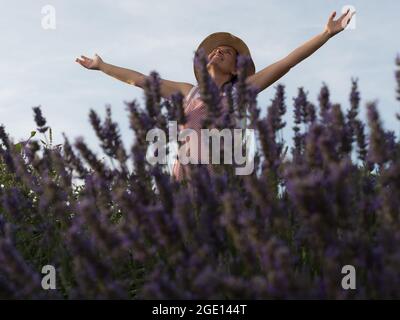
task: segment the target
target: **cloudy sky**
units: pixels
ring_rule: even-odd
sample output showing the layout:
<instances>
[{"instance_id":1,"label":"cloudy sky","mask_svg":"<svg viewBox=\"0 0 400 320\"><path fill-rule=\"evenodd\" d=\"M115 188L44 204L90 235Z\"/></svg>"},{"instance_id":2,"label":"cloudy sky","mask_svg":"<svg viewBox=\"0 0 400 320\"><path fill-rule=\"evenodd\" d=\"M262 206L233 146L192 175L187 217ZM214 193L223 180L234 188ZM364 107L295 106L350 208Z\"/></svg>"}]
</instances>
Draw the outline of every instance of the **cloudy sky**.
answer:
<instances>
[{"instance_id":1,"label":"cloudy sky","mask_svg":"<svg viewBox=\"0 0 400 320\"><path fill-rule=\"evenodd\" d=\"M345 31L333 38L313 55L298 65L276 83L259 95L259 105L265 109L274 93L274 86L278 83L285 84L288 109L286 120L291 127L292 109L292 99L300 86L304 86L313 102L317 102L317 96L323 80L329 85L333 102L339 102L347 110L351 78L358 76L363 108L366 101L376 99L386 127L399 133L400 127L394 116L399 110L400 104L395 100L394 61L396 54L400 52L400 41L397 33L400 29L400 2L396 0L354 0L350 2L329 0L262 0L257 1L215 0L130 0L42 1L2 0L0 27L1 50L0 69L0 121L15 140L26 139L35 128L32 107L41 105L45 116L53 129L55 143L62 143L62 131L73 141L78 136L83 136L90 146L98 150L97 140L88 121L88 112L92 107L104 116L105 104L111 104L114 117L120 124L125 146L131 145L132 138L124 102L136 99L142 101L143 93L141 89L128 85L99 72L86 70L74 61L82 54L90 56L97 52L106 62L147 73L155 69L165 79L195 83L192 65L194 50L203 38L216 31L227 31L241 37L249 47L258 70L282 58L298 46L322 31L330 13L335 9L339 15L344 5L353 5L357 12L355 19L355 29ZM53 5L56 15L56 30L45 30L42 26L42 8L47 5ZM289 140L290 134L287 129L284 136Z\"/></svg>"}]
</instances>

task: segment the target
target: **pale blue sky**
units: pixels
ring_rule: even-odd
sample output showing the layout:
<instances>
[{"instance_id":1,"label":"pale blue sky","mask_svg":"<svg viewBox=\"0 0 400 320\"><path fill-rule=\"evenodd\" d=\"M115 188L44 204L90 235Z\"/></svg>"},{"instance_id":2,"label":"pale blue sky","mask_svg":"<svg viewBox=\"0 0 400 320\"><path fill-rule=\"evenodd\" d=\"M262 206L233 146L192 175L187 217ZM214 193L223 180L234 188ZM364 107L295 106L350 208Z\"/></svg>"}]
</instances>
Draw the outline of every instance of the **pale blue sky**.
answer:
<instances>
[{"instance_id":1,"label":"pale blue sky","mask_svg":"<svg viewBox=\"0 0 400 320\"><path fill-rule=\"evenodd\" d=\"M0 22L1 55L0 64L0 121L15 140L26 139L30 131L35 129L32 106L40 105L48 122L53 128L55 143L62 143L62 131L73 141L78 136L84 136L91 147L98 150L96 137L88 121L89 108L95 108L103 117L106 104L111 104L114 118L120 123L124 142L130 146L132 138L124 103L135 98L142 102L143 93L140 89L121 82L96 71L88 71L73 61L81 54L89 56L97 53L107 62L146 73L156 69L163 78L194 83L192 63L194 50L202 39L210 33L218 31L228 31L242 38L250 47L257 71L288 54L295 48L322 31L330 13L335 9L339 14L343 5L353 5L357 10L355 30L344 31L278 81L286 86L288 113L285 120L290 124L284 138L290 139L292 120L292 100L299 86L304 86L313 102L317 102L317 96L323 80L327 83L331 91L333 101L341 103L346 110L352 77L358 77L361 92L363 118L365 101L377 99L385 127L399 132L399 123L394 116L399 110L399 104L395 99L394 59L400 48L398 32L400 28L400 2L395 0L376 1L372 0L337 1L331 0L274 0L252 1L131 0L41 1L2 0L2 10ZM41 25L42 7L48 4L56 8L56 30L44 30ZM265 109L274 93L273 85L259 95L259 105Z\"/></svg>"}]
</instances>

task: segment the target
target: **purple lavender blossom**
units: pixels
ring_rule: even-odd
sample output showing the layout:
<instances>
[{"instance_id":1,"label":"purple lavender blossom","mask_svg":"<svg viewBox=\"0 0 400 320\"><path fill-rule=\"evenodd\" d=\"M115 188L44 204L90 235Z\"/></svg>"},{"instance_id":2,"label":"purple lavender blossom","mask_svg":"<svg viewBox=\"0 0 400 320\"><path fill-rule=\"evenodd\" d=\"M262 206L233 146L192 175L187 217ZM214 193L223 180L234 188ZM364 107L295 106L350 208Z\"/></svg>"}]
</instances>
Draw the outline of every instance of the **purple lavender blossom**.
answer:
<instances>
[{"instance_id":1,"label":"purple lavender blossom","mask_svg":"<svg viewBox=\"0 0 400 320\"><path fill-rule=\"evenodd\" d=\"M359 118L360 98L357 82L353 78L348 110L331 101L328 87L324 84L318 98L319 114L302 86L293 100L294 132L292 157L285 156L287 148L283 135L286 111L285 85L277 84L273 98L265 110L257 105L258 89L245 84L248 59L239 56L237 82L226 84L220 91L207 73L205 52L199 52L195 58L200 77L201 96L208 105L210 126L234 128L244 117L249 117L250 127L255 130L258 140L254 173L247 176L236 176L230 165L216 165L212 174L202 165L192 166L189 178L182 181L172 179L165 164L152 165L146 161L147 144L146 133L154 127L165 128L169 119L185 124L184 101L180 93L162 101L160 94L160 77L153 71L147 79L144 109L135 101L126 104L134 140L128 151L123 148L117 123L112 120L110 106L103 120L91 109L90 120L105 155L117 160L117 165L107 163L79 137L73 147L65 135L62 150L40 147L34 138L26 144L22 153L0 125L0 299L305 299L398 299L400 282L398 275L400 260L398 245L400 238L400 161L399 142L395 132L384 129L375 102L367 103L367 125ZM45 294L40 286L41 268L47 264L54 265L57 271L57 291ZM355 266L357 273L357 290L343 290L341 268L349 264ZM37 126L43 130L47 122L37 106L34 110ZM228 113L221 117L220 101L228 103Z\"/></svg>"}]
</instances>

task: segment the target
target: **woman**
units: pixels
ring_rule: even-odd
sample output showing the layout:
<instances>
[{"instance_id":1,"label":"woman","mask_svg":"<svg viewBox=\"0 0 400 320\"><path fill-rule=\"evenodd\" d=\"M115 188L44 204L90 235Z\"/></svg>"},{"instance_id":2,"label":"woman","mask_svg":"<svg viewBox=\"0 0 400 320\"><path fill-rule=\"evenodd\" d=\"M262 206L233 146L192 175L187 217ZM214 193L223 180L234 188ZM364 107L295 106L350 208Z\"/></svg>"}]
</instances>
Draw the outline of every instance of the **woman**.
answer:
<instances>
[{"instance_id":1,"label":"woman","mask_svg":"<svg viewBox=\"0 0 400 320\"><path fill-rule=\"evenodd\" d=\"M355 12L350 13L350 9L335 21L336 11L332 12L323 31L291 52L289 55L257 72L253 63L249 49L242 40L228 33L222 32L214 33L205 38L196 50L203 48L208 57L207 70L217 86L222 91L223 85L234 80L236 72L236 59L238 54L247 56L251 59L247 72L246 82L261 92L278 80L292 68L311 55L332 37L342 31L350 21ZM185 112L187 121L185 127L199 131L201 127L201 120L207 117L207 110L200 98L198 87L188 83L161 79L160 88L162 98L169 98L173 93L180 92L185 98ZM137 71L123 68L106 63L96 54L93 59L82 56L75 61L87 69L98 70L129 84L144 88L145 81L147 76ZM182 180L189 171L188 165L183 165L176 159L173 170L173 176L178 180ZM194 68L196 79L199 79L198 69ZM192 147L188 147L192 151L197 149ZM201 146L197 154L201 153Z\"/></svg>"}]
</instances>

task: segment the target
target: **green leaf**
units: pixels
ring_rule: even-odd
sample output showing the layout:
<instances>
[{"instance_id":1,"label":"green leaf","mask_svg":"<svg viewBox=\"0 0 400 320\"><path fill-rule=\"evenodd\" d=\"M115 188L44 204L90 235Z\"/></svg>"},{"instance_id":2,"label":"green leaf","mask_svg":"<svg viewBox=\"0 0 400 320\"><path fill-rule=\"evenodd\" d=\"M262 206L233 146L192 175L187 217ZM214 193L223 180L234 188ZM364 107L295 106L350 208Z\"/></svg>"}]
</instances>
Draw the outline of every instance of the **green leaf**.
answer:
<instances>
[{"instance_id":1,"label":"green leaf","mask_svg":"<svg viewBox=\"0 0 400 320\"><path fill-rule=\"evenodd\" d=\"M18 143L14 145L17 151L20 152L21 152L22 148L22 145L20 141L19 143Z\"/></svg>"},{"instance_id":2,"label":"green leaf","mask_svg":"<svg viewBox=\"0 0 400 320\"><path fill-rule=\"evenodd\" d=\"M36 132L37 131L31 131L30 137L33 138L31 137L35 136Z\"/></svg>"}]
</instances>

